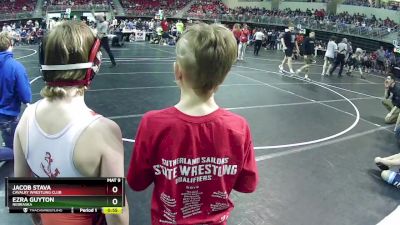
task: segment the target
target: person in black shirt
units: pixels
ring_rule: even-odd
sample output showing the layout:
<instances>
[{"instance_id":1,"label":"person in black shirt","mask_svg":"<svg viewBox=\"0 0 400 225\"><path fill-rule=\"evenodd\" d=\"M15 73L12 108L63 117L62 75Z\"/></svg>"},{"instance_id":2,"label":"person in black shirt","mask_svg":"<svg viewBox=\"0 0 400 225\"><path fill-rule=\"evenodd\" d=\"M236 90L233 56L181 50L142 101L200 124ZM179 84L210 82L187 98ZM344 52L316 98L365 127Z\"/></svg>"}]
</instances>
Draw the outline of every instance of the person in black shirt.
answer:
<instances>
[{"instance_id":1,"label":"person in black shirt","mask_svg":"<svg viewBox=\"0 0 400 225\"><path fill-rule=\"evenodd\" d=\"M396 84L396 83L393 77L389 76L385 80L384 84L385 88L385 99L383 99L382 104L387 108L389 112L385 117L385 123L390 124L397 122L396 123L396 128L400 121L399 117L400 109L400 85Z\"/></svg>"},{"instance_id":2,"label":"person in black shirt","mask_svg":"<svg viewBox=\"0 0 400 225\"><path fill-rule=\"evenodd\" d=\"M330 77L337 67L339 65L340 65L340 69L338 75L340 78L342 75L342 73L345 62L346 57L348 50L348 43L346 38L343 38L342 42L338 44L338 47L336 59L334 64L330 71L328 71Z\"/></svg>"},{"instance_id":3,"label":"person in black shirt","mask_svg":"<svg viewBox=\"0 0 400 225\"><path fill-rule=\"evenodd\" d=\"M304 57L305 65L304 65L296 71L296 74L298 74L305 70L305 79L309 79L308 74L309 76L309 68L313 60L313 56L315 47L315 32L310 32L309 35L309 37L305 38L305 39L302 45L303 57Z\"/></svg>"},{"instance_id":4,"label":"person in black shirt","mask_svg":"<svg viewBox=\"0 0 400 225\"><path fill-rule=\"evenodd\" d=\"M298 46L295 38L295 34L291 34L294 29L293 27L288 28L290 29L285 30L285 33L281 41L282 43L283 49L285 52L285 56L282 62L279 66L280 73L281 72L283 72L283 67L287 60L287 63L291 74L295 74L294 73L292 66L292 59L294 47L296 47L296 48L298 52Z\"/></svg>"}]
</instances>

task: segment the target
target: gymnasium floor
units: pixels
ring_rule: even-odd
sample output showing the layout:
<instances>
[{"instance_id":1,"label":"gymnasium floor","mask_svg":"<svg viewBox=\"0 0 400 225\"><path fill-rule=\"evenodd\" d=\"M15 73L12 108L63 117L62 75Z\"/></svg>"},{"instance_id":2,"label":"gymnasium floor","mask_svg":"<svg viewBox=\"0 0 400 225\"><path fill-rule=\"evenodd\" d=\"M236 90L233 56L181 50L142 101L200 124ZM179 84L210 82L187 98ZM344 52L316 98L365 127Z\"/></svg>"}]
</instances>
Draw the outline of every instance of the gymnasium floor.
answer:
<instances>
[{"instance_id":1,"label":"gymnasium floor","mask_svg":"<svg viewBox=\"0 0 400 225\"><path fill-rule=\"evenodd\" d=\"M237 62L216 95L217 102L224 107L244 116L250 124L254 141L260 176L260 181L257 191L252 194L242 194L233 192L231 196L236 204L228 224L238 225L375 225L396 208L400 200L400 191L378 179L379 174L373 162L374 157L395 154L399 151L394 139L393 126L385 126L383 118L387 112L380 102L380 98L383 94L383 77L369 75L364 81L357 74L353 77L321 77L321 59L312 67L311 81L283 76L276 72L282 57L281 52L263 50L257 58L252 57L252 49L248 48L246 62ZM175 104L179 98L179 89L175 86L173 75L174 47L153 45L141 43L127 44L124 48L113 49L119 66L109 69L110 62L106 61L86 97L88 105L99 113L116 121L120 126L126 139L134 139L137 126L142 114L150 110L164 108ZM131 224L140 225L150 224L150 206L151 188L143 192L127 192L130 204ZM20 57L29 72L35 101L40 98L38 93L43 85L42 79L34 79L39 76L38 58L34 50L15 48L15 56ZM4 206L4 198L0 198L0 224L9 225L21 225L30 224L28 217L24 215L8 215ZM0 164L0 177L12 176L12 163ZM124 142L125 150L125 168L129 162L133 144L128 140ZM0 179L0 194L4 194L3 179ZM295 69L299 67L302 61L296 61Z\"/></svg>"}]
</instances>

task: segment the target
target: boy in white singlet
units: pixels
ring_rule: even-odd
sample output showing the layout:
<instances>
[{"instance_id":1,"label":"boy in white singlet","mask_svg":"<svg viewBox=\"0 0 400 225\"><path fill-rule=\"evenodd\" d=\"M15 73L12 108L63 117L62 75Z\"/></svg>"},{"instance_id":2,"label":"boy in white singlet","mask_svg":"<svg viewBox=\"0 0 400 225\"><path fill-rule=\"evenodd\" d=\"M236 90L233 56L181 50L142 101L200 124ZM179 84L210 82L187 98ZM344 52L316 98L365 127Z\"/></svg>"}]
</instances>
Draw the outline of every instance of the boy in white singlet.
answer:
<instances>
[{"instance_id":1,"label":"boy in white singlet","mask_svg":"<svg viewBox=\"0 0 400 225\"><path fill-rule=\"evenodd\" d=\"M95 69L94 64L88 62L91 53L97 54L92 49L98 42L88 26L78 22L64 22L52 29L43 46L44 57L43 74L46 84L41 93L43 98L26 109L16 130L14 142L15 160L15 177L41 177L45 178L76 177L124 177L124 156L121 131L116 123L93 112L85 103L84 94L90 82L86 82L87 72ZM105 224L104 216L100 214L32 214L35 224L50 225L82 225ZM129 225L129 210L127 204L122 215L107 215L105 218L108 224ZM79 64L84 65L91 64L83 69L67 69L66 65L73 67ZM65 69L55 70L45 69L55 65L61 65Z\"/></svg>"}]
</instances>

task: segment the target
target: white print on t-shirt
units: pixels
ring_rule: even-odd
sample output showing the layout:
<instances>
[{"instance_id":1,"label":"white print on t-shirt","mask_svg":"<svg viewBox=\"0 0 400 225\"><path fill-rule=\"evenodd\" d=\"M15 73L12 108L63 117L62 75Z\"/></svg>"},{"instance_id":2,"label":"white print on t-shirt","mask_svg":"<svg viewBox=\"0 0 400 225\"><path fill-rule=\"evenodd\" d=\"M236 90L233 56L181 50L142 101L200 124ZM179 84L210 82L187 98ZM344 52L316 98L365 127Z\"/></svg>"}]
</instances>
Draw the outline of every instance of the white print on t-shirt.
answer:
<instances>
[{"instance_id":1,"label":"white print on t-shirt","mask_svg":"<svg viewBox=\"0 0 400 225\"><path fill-rule=\"evenodd\" d=\"M203 193L198 191L199 186L187 186L186 188L186 192L180 194L183 196L183 206L181 209L183 218L186 218L202 213L201 208L201 206L204 204L199 202L201 202L201 196Z\"/></svg>"},{"instance_id":2,"label":"white print on t-shirt","mask_svg":"<svg viewBox=\"0 0 400 225\"><path fill-rule=\"evenodd\" d=\"M217 192L213 192L213 195L212 193L211 197L224 199L228 199L228 195L227 192L223 192L219 191Z\"/></svg>"},{"instance_id":3,"label":"white print on t-shirt","mask_svg":"<svg viewBox=\"0 0 400 225\"><path fill-rule=\"evenodd\" d=\"M221 223L227 220L229 216L230 215L225 215L221 217L219 223Z\"/></svg>"},{"instance_id":4,"label":"white print on t-shirt","mask_svg":"<svg viewBox=\"0 0 400 225\"><path fill-rule=\"evenodd\" d=\"M164 193L162 193L160 197L160 199L166 206L171 207L175 207L176 205L176 200L171 198L171 197L167 195Z\"/></svg>"},{"instance_id":5,"label":"white print on t-shirt","mask_svg":"<svg viewBox=\"0 0 400 225\"><path fill-rule=\"evenodd\" d=\"M218 202L214 204L210 204L210 207L213 212L220 211L222 211L229 208L229 204L227 203L222 203Z\"/></svg>"},{"instance_id":6,"label":"white print on t-shirt","mask_svg":"<svg viewBox=\"0 0 400 225\"><path fill-rule=\"evenodd\" d=\"M212 180L212 177L215 176L221 177L227 175L237 175L238 166L236 165L228 164L229 160L228 158L204 157L191 159L189 158L178 158L174 160L168 160L162 159L162 165L154 165L153 168L155 172L155 175L164 175L166 179L171 180L175 180L176 184L183 182L186 183L195 183L199 182Z\"/></svg>"},{"instance_id":7,"label":"white print on t-shirt","mask_svg":"<svg viewBox=\"0 0 400 225\"><path fill-rule=\"evenodd\" d=\"M164 193L161 193L160 198L160 199L164 204L163 217L167 220L160 220L159 222L163 223L172 224L176 224L176 215L177 213L171 210L169 207L173 208L176 207L176 200L172 198Z\"/></svg>"}]
</instances>

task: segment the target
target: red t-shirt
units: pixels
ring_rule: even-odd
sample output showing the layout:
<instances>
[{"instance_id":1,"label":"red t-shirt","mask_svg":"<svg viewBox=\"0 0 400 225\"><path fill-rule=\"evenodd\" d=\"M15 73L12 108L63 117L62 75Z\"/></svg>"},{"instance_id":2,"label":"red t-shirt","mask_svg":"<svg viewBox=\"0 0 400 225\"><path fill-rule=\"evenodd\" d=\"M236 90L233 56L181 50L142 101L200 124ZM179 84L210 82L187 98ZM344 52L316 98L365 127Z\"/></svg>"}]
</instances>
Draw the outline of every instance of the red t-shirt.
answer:
<instances>
[{"instance_id":1,"label":"red t-shirt","mask_svg":"<svg viewBox=\"0 0 400 225\"><path fill-rule=\"evenodd\" d=\"M161 26L163 30L163 32L168 32L168 22L165 20L161 22Z\"/></svg>"},{"instance_id":2,"label":"red t-shirt","mask_svg":"<svg viewBox=\"0 0 400 225\"><path fill-rule=\"evenodd\" d=\"M242 31L240 30L233 30L234 38L235 36L236 40L239 40L242 34Z\"/></svg>"},{"instance_id":3,"label":"red t-shirt","mask_svg":"<svg viewBox=\"0 0 400 225\"><path fill-rule=\"evenodd\" d=\"M247 193L255 191L258 180L258 174L253 146L249 127L245 119L233 113L223 109L219 109L212 113L205 116L190 116L183 113L174 107L158 111L152 111L145 114L139 126L127 178L128 183L132 189L138 191L146 189L154 181L154 187L151 206L152 225L167 224L225 224L230 212L233 208L233 204L229 197L232 190Z\"/></svg>"},{"instance_id":4,"label":"red t-shirt","mask_svg":"<svg viewBox=\"0 0 400 225\"><path fill-rule=\"evenodd\" d=\"M248 36L250 35L250 31L246 29L243 29L240 37L240 41L243 43L249 42L248 41Z\"/></svg>"}]
</instances>

